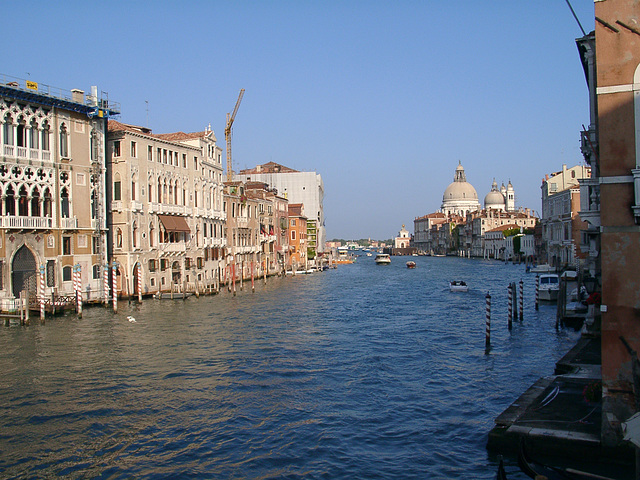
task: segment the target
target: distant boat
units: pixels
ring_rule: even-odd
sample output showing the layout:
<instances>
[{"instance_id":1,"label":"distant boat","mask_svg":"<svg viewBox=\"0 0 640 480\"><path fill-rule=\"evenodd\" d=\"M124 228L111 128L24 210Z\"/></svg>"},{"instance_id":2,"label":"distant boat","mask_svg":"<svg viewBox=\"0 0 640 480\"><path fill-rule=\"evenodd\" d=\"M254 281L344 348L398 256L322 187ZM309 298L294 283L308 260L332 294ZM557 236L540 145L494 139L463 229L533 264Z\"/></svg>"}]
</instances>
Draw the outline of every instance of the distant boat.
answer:
<instances>
[{"instance_id":1,"label":"distant boat","mask_svg":"<svg viewBox=\"0 0 640 480\"><path fill-rule=\"evenodd\" d=\"M377 264L390 264L391 262L390 256L391 255L382 253L383 254L377 254L375 258L376 265Z\"/></svg>"},{"instance_id":2,"label":"distant boat","mask_svg":"<svg viewBox=\"0 0 640 480\"><path fill-rule=\"evenodd\" d=\"M416 268L416 263L413 261L407 261L406 264L407 268L412 269Z\"/></svg>"},{"instance_id":3,"label":"distant boat","mask_svg":"<svg viewBox=\"0 0 640 480\"><path fill-rule=\"evenodd\" d=\"M468 285L463 281L450 281L450 291L455 292L467 292L468 290Z\"/></svg>"},{"instance_id":4,"label":"distant boat","mask_svg":"<svg viewBox=\"0 0 640 480\"><path fill-rule=\"evenodd\" d=\"M547 273L552 272L556 269L555 268L550 266L547 264L542 264L530 268L528 271L532 273Z\"/></svg>"}]
</instances>

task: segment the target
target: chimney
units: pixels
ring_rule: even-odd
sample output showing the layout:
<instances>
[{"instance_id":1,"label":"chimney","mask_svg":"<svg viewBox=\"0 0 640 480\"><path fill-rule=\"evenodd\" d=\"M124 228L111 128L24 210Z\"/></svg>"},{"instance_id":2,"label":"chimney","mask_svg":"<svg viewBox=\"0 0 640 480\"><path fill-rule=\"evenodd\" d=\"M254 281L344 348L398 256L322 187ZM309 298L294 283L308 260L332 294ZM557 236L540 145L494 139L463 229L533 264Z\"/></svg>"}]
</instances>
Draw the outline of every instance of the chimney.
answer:
<instances>
[{"instance_id":1,"label":"chimney","mask_svg":"<svg viewBox=\"0 0 640 480\"><path fill-rule=\"evenodd\" d=\"M72 96L72 101L78 103L84 103L84 91L82 90L77 89L73 89L71 90Z\"/></svg>"}]
</instances>

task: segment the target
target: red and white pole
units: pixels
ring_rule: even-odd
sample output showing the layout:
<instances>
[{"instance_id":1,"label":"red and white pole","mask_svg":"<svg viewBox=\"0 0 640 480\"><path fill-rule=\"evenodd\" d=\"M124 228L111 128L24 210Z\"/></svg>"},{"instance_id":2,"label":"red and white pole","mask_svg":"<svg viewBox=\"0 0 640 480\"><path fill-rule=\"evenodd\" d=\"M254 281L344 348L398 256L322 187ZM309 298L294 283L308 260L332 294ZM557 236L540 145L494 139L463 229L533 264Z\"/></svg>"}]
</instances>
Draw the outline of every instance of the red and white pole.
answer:
<instances>
[{"instance_id":1,"label":"red and white pole","mask_svg":"<svg viewBox=\"0 0 640 480\"><path fill-rule=\"evenodd\" d=\"M141 263L137 261L137 280L138 296L138 300L140 304L142 301L142 270Z\"/></svg>"},{"instance_id":2,"label":"red and white pole","mask_svg":"<svg viewBox=\"0 0 640 480\"><path fill-rule=\"evenodd\" d=\"M40 269L40 300L39 298L40 304L40 316L41 320L45 320L45 266L41 264Z\"/></svg>"},{"instance_id":3,"label":"red and white pole","mask_svg":"<svg viewBox=\"0 0 640 480\"><path fill-rule=\"evenodd\" d=\"M109 265L105 264L103 268L103 287L104 303L106 307L109 301Z\"/></svg>"},{"instance_id":4,"label":"red and white pole","mask_svg":"<svg viewBox=\"0 0 640 480\"><path fill-rule=\"evenodd\" d=\"M113 260L112 269L112 291L113 309L114 313L117 313L117 299L118 295L117 294L117 262Z\"/></svg>"}]
</instances>

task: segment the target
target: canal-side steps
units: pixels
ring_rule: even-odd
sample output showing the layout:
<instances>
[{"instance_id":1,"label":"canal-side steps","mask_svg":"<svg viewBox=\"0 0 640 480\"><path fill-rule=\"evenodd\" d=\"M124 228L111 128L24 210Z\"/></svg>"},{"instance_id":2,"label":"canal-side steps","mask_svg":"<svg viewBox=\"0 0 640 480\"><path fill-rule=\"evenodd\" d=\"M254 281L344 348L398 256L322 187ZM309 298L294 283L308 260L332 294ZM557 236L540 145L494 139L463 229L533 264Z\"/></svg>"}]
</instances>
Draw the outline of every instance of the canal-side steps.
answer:
<instances>
[{"instance_id":1,"label":"canal-side steps","mask_svg":"<svg viewBox=\"0 0 640 480\"><path fill-rule=\"evenodd\" d=\"M633 459L633 452L627 445L612 449L601 447L601 370L600 335L584 335L575 345L556 365L555 374L538 380L501 414L495 420L495 425L488 435L487 449L498 454L517 457L520 444L524 441L529 451L536 456L563 458L564 460L631 463Z\"/></svg>"}]
</instances>

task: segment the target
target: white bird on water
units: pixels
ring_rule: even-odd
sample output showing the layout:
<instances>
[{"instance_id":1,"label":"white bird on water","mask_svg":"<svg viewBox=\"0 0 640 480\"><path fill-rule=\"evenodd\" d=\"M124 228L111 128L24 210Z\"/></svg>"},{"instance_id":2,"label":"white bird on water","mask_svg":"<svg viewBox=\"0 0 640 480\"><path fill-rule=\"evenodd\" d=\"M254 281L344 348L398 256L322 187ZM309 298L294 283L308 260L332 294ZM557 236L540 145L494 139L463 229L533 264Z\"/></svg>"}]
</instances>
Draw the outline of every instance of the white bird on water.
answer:
<instances>
[{"instance_id":1,"label":"white bird on water","mask_svg":"<svg viewBox=\"0 0 640 480\"><path fill-rule=\"evenodd\" d=\"M132 316L127 316L128 321L132 323L136 323L136 319Z\"/></svg>"}]
</instances>

